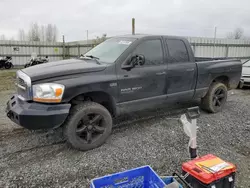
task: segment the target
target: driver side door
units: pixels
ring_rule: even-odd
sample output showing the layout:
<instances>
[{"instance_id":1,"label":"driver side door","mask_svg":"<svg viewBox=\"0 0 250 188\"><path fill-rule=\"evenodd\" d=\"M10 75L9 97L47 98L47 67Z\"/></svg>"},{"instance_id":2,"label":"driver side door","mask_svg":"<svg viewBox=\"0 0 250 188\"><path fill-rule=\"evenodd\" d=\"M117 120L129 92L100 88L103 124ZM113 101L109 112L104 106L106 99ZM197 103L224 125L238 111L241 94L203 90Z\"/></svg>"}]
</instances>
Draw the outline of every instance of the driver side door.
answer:
<instances>
[{"instance_id":1,"label":"driver side door","mask_svg":"<svg viewBox=\"0 0 250 188\"><path fill-rule=\"evenodd\" d=\"M121 66L117 66L117 73L119 93L119 106L129 111L142 109L146 108L151 107L160 103L166 99L166 77L167 67L165 62L164 57L163 45L161 37L157 37L144 40L137 45L130 56L134 57L139 55L144 57L145 60L143 65L137 64L130 70L124 70Z\"/></svg>"}]
</instances>

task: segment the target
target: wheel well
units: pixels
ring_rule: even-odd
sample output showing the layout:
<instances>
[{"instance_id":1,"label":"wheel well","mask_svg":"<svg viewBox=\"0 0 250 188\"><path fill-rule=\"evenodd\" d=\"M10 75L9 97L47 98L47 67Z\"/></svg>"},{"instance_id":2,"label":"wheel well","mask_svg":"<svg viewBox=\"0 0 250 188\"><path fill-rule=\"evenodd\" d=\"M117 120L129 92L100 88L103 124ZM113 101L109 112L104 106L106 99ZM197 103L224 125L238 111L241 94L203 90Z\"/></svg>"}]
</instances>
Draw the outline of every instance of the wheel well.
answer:
<instances>
[{"instance_id":1,"label":"wheel well","mask_svg":"<svg viewBox=\"0 0 250 188\"><path fill-rule=\"evenodd\" d=\"M84 101L92 101L98 103L102 105L106 108L107 108L109 112L110 112L112 116L115 116L116 114L115 99L110 95L104 92L100 91L96 91L94 92L90 92L82 94L79 95L73 98L70 102L71 104L75 105L80 103Z\"/></svg>"},{"instance_id":2,"label":"wheel well","mask_svg":"<svg viewBox=\"0 0 250 188\"><path fill-rule=\"evenodd\" d=\"M218 76L220 77L216 77L213 81L214 82L220 82L224 84L229 88L229 78L226 76Z\"/></svg>"}]
</instances>

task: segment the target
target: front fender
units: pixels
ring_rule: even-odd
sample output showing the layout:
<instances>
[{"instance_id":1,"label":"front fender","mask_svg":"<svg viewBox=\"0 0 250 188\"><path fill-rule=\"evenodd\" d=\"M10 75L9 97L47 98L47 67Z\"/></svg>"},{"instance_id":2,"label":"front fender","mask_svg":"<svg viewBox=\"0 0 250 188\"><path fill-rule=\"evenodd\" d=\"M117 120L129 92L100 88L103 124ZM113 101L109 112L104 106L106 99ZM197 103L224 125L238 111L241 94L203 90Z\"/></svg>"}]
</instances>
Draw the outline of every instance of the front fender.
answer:
<instances>
[{"instance_id":1,"label":"front fender","mask_svg":"<svg viewBox=\"0 0 250 188\"><path fill-rule=\"evenodd\" d=\"M110 75L112 74L107 75L99 74L94 74L86 76L76 77L75 77L68 79L63 80L55 81L54 82L65 85L65 89L62 102L68 103L69 102L74 98L79 95L92 92L102 92L106 93L112 97L116 99L118 96L117 97L118 87L116 77L116 75Z\"/></svg>"}]
</instances>

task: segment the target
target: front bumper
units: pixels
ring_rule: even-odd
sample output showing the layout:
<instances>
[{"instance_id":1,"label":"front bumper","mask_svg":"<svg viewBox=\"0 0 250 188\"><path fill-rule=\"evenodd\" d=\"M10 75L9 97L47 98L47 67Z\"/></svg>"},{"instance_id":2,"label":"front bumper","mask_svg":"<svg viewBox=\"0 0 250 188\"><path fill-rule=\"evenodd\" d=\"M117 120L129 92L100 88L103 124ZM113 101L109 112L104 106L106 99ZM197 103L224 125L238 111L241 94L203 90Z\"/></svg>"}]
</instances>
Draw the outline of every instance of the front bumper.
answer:
<instances>
[{"instance_id":1,"label":"front bumper","mask_svg":"<svg viewBox=\"0 0 250 188\"><path fill-rule=\"evenodd\" d=\"M242 77L241 79L242 83L243 81L242 86L250 86L250 77Z\"/></svg>"},{"instance_id":2,"label":"front bumper","mask_svg":"<svg viewBox=\"0 0 250 188\"><path fill-rule=\"evenodd\" d=\"M18 95L15 95L11 97L11 98L7 103L6 113L9 118L15 123L28 129L36 130L39 129L49 129L58 127L63 124L67 117L68 116L71 105L72 104L53 104L55 105L48 104L44 104L32 102L30 103L21 100L16 96Z\"/></svg>"}]
</instances>

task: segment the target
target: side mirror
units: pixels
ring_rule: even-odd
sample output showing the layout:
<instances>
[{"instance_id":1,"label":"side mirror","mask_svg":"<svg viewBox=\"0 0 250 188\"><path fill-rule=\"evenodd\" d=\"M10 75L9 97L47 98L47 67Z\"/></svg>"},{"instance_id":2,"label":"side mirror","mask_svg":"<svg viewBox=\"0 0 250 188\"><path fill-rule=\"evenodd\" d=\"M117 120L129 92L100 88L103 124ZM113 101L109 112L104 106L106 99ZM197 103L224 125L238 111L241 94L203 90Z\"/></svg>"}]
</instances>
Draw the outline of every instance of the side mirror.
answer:
<instances>
[{"instance_id":1,"label":"side mirror","mask_svg":"<svg viewBox=\"0 0 250 188\"><path fill-rule=\"evenodd\" d=\"M136 65L137 65L141 66L145 64L145 59L144 55L136 55L132 57L135 57L135 63L134 61L136 67Z\"/></svg>"},{"instance_id":2,"label":"side mirror","mask_svg":"<svg viewBox=\"0 0 250 188\"><path fill-rule=\"evenodd\" d=\"M127 70L128 71L132 69L134 67L132 63L126 64L128 63L123 63L125 64L122 64L121 68Z\"/></svg>"},{"instance_id":3,"label":"side mirror","mask_svg":"<svg viewBox=\"0 0 250 188\"><path fill-rule=\"evenodd\" d=\"M122 66L121 68L129 71L130 70L136 66L141 66L145 64L145 57L142 55L135 55L133 56L126 61L125 62Z\"/></svg>"}]
</instances>

